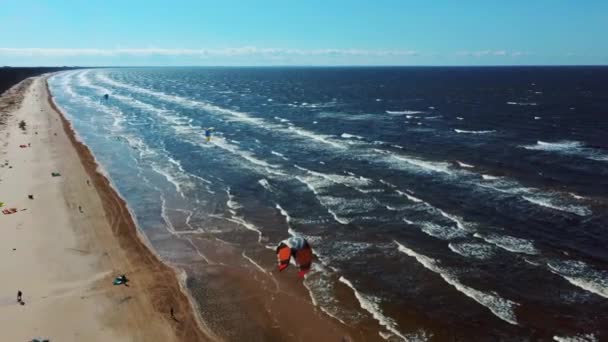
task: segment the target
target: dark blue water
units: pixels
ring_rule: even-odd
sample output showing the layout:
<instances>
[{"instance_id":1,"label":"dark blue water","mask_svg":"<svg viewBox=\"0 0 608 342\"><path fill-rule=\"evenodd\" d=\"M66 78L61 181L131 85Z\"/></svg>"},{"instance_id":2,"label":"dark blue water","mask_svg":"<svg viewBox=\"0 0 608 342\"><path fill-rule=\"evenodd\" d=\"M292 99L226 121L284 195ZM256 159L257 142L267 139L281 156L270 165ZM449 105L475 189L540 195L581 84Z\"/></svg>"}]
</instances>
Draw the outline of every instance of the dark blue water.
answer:
<instances>
[{"instance_id":1,"label":"dark blue water","mask_svg":"<svg viewBox=\"0 0 608 342\"><path fill-rule=\"evenodd\" d=\"M608 213L608 68L592 67L550 68L182 68L100 69L60 73L49 81L54 96L130 206L140 226L164 258L172 263L244 264L277 278L285 274L272 274L274 245L291 234L306 236L319 260L304 283L319 310L353 328L375 329L377 338L490 340L497 339L608 338ZM227 244L239 252L238 257L220 261L206 245L210 240ZM204 140L204 128L215 127L211 142ZM110 101L100 100L104 93L110 93Z\"/></svg>"}]
</instances>

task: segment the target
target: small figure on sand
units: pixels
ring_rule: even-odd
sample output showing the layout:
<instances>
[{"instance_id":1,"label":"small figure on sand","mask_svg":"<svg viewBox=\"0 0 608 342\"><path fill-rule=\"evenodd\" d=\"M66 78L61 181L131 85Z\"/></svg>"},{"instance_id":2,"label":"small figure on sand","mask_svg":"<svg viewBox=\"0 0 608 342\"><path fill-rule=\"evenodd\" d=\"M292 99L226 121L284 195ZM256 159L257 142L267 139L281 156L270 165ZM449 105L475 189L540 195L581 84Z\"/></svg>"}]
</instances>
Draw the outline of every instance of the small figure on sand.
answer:
<instances>
[{"instance_id":1,"label":"small figure on sand","mask_svg":"<svg viewBox=\"0 0 608 342\"><path fill-rule=\"evenodd\" d=\"M129 279L127 279L126 274L125 276L124 274L120 276L115 278L114 282L113 280L113 285L123 285L128 286Z\"/></svg>"},{"instance_id":2,"label":"small figure on sand","mask_svg":"<svg viewBox=\"0 0 608 342\"><path fill-rule=\"evenodd\" d=\"M82 207L80 206L78 206L79 212L82 213L83 213Z\"/></svg>"},{"instance_id":3,"label":"small figure on sand","mask_svg":"<svg viewBox=\"0 0 608 342\"><path fill-rule=\"evenodd\" d=\"M20 303L22 302L22 293L19 289L17 295L17 302Z\"/></svg>"}]
</instances>

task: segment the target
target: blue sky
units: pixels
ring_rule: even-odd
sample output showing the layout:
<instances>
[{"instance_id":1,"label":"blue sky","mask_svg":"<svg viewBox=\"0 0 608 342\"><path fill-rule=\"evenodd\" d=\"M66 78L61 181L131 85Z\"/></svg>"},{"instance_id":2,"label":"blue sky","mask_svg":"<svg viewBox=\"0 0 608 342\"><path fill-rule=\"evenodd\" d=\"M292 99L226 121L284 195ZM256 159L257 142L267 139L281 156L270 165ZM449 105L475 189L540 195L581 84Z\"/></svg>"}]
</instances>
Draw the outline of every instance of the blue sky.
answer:
<instances>
[{"instance_id":1,"label":"blue sky","mask_svg":"<svg viewBox=\"0 0 608 342\"><path fill-rule=\"evenodd\" d=\"M487 0L433 1L381 0L370 1L349 0L215 1L171 1L149 0L62 1L0 0L0 65L428 65L501 65L608 64L608 0L582 0Z\"/></svg>"}]
</instances>

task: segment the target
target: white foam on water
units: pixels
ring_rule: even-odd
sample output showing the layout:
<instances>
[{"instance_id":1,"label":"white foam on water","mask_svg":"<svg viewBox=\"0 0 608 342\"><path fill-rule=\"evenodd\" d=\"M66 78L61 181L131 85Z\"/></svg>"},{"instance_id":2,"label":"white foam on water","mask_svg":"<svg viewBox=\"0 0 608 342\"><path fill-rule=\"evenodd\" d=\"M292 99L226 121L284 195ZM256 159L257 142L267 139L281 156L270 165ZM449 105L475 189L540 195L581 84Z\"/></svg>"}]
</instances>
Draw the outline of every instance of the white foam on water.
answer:
<instances>
[{"instance_id":1,"label":"white foam on water","mask_svg":"<svg viewBox=\"0 0 608 342\"><path fill-rule=\"evenodd\" d=\"M587 199L583 196L581 196L571 192L567 193L574 198L578 200L582 200Z\"/></svg>"},{"instance_id":2,"label":"white foam on water","mask_svg":"<svg viewBox=\"0 0 608 342\"><path fill-rule=\"evenodd\" d=\"M334 219L336 221L339 223L346 225L350 223L350 220L347 219L342 217L338 216L336 212L331 209L323 200L323 196L318 196L318 192L317 191L311 184L306 182L307 181L302 178L296 175L296 179L305 184L311 191L317 195L317 198L320 202Z\"/></svg>"},{"instance_id":3,"label":"white foam on water","mask_svg":"<svg viewBox=\"0 0 608 342\"><path fill-rule=\"evenodd\" d=\"M592 211L588 208L584 206L577 205L571 204L559 204L554 202L551 198L543 197L522 196L523 199L534 204L551 209L570 213L575 214L579 216L588 216L592 214Z\"/></svg>"},{"instance_id":4,"label":"white foam on water","mask_svg":"<svg viewBox=\"0 0 608 342\"><path fill-rule=\"evenodd\" d=\"M342 133L341 136L342 138L349 139L355 139L364 140L365 138L361 136L346 133Z\"/></svg>"},{"instance_id":5,"label":"white foam on water","mask_svg":"<svg viewBox=\"0 0 608 342\"><path fill-rule=\"evenodd\" d=\"M394 111L388 111L387 109L386 113L388 114L395 115L408 115L421 114L425 112L419 111L410 110Z\"/></svg>"},{"instance_id":6,"label":"white foam on water","mask_svg":"<svg viewBox=\"0 0 608 342\"><path fill-rule=\"evenodd\" d=\"M553 336L553 340L559 342L600 342L594 334L577 334L579 335L571 336Z\"/></svg>"},{"instance_id":7,"label":"white foam on water","mask_svg":"<svg viewBox=\"0 0 608 342\"><path fill-rule=\"evenodd\" d=\"M494 246L482 243L462 242L460 243L452 242L447 246L455 253L461 255L468 258L472 258L480 260L485 260L489 259L493 257L495 253Z\"/></svg>"},{"instance_id":8,"label":"white foam on water","mask_svg":"<svg viewBox=\"0 0 608 342\"><path fill-rule=\"evenodd\" d=\"M406 218L401 219L406 223L411 225L415 225L416 224L412 221Z\"/></svg>"},{"instance_id":9,"label":"white foam on water","mask_svg":"<svg viewBox=\"0 0 608 342\"><path fill-rule=\"evenodd\" d=\"M242 256L253 265L260 271L263 273L268 274L270 273L266 270L260 265L248 256L246 254L244 250L242 253Z\"/></svg>"},{"instance_id":10,"label":"white foam on water","mask_svg":"<svg viewBox=\"0 0 608 342\"><path fill-rule=\"evenodd\" d=\"M286 210L284 210L278 203L276 204L275 205L276 209L278 209L282 216L284 216L285 219L288 226L290 225L292 219L291 217Z\"/></svg>"},{"instance_id":11,"label":"white foam on water","mask_svg":"<svg viewBox=\"0 0 608 342\"><path fill-rule=\"evenodd\" d=\"M497 132L494 130L476 130L478 131L467 130L455 129L453 130L457 133L466 134L487 134Z\"/></svg>"},{"instance_id":12,"label":"white foam on water","mask_svg":"<svg viewBox=\"0 0 608 342\"><path fill-rule=\"evenodd\" d=\"M183 97L164 93L115 81L102 73L97 73L97 79L106 84L149 96L152 96L161 100L190 108L196 108L226 116L233 120L253 125L271 131L275 132L292 133L338 149L344 149L348 147L332 140L327 136L319 134L291 125L287 127L271 123L261 118L253 117L246 113L241 112L224 108L205 102L193 100Z\"/></svg>"},{"instance_id":13,"label":"white foam on water","mask_svg":"<svg viewBox=\"0 0 608 342\"><path fill-rule=\"evenodd\" d=\"M398 337L407 342L407 337L396 328L398 328L397 324L394 319L388 317L383 314L379 304L380 302L379 298L368 295L363 294L359 292L349 280L342 276L339 279L340 282L351 288L354 294L358 301L361 308L370 313L375 320L378 321L381 326L383 326L393 334Z\"/></svg>"},{"instance_id":14,"label":"white foam on water","mask_svg":"<svg viewBox=\"0 0 608 342\"><path fill-rule=\"evenodd\" d=\"M587 291L608 299L608 271L597 271L582 261L569 260L567 261L555 261L547 263L548 268L554 273L561 276L572 284Z\"/></svg>"},{"instance_id":15,"label":"white foam on water","mask_svg":"<svg viewBox=\"0 0 608 342\"><path fill-rule=\"evenodd\" d=\"M501 297L495 293L486 293L472 288L461 283L457 278L453 276L446 270L439 266L436 260L415 252L396 241L399 251L409 256L414 258L427 269L437 274L449 284L465 295L487 308L495 315L501 319L513 325L518 325L514 309L520 304Z\"/></svg>"},{"instance_id":16,"label":"white foam on water","mask_svg":"<svg viewBox=\"0 0 608 342\"><path fill-rule=\"evenodd\" d=\"M236 210L237 210L243 207L238 203L238 202L234 200L234 196L231 194L230 190L231 190L229 186L226 190L227 195L228 199L226 204L229 209Z\"/></svg>"},{"instance_id":17,"label":"white foam on water","mask_svg":"<svg viewBox=\"0 0 608 342\"><path fill-rule=\"evenodd\" d=\"M324 144L329 145L335 148L340 149L346 149L346 146L335 141L331 140L329 136L319 134L293 126L288 126L288 130L296 134Z\"/></svg>"},{"instance_id":18,"label":"white foam on water","mask_svg":"<svg viewBox=\"0 0 608 342\"><path fill-rule=\"evenodd\" d=\"M266 179L260 179L259 181L258 179L258 184L259 184L265 189L271 192L275 191Z\"/></svg>"},{"instance_id":19,"label":"white foam on water","mask_svg":"<svg viewBox=\"0 0 608 342\"><path fill-rule=\"evenodd\" d=\"M422 200L416 197L405 192L399 190L395 190L395 192L402 196L406 197L409 200L418 203L427 203Z\"/></svg>"},{"instance_id":20,"label":"white foam on water","mask_svg":"<svg viewBox=\"0 0 608 342\"><path fill-rule=\"evenodd\" d=\"M313 264L311 271L305 278L303 282L304 285L308 291L313 305L329 316L348 326L347 321L357 320L356 313L345 312L343 308L341 310L339 301L335 298L333 293L334 289L334 282L329 277L317 264Z\"/></svg>"},{"instance_id":21,"label":"white foam on water","mask_svg":"<svg viewBox=\"0 0 608 342\"><path fill-rule=\"evenodd\" d=\"M290 120L276 116L273 118L281 122L285 123L290 122Z\"/></svg>"},{"instance_id":22,"label":"white foam on water","mask_svg":"<svg viewBox=\"0 0 608 342\"><path fill-rule=\"evenodd\" d=\"M532 145L525 145L519 146L525 149L560 153L566 155L571 155L597 161L608 161L608 154L586 146L582 143L578 141L563 140L554 142L547 142L538 140L536 144Z\"/></svg>"},{"instance_id":23,"label":"white foam on water","mask_svg":"<svg viewBox=\"0 0 608 342\"><path fill-rule=\"evenodd\" d=\"M536 106L537 104L538 103L530 102L518 102L510 101L506 103L510 105L527 106Z\"/></svg>"},{"instance_id":24,"label":"white foam on water","mask_svg":"<svg viewBox=\"0 0 608 342\"><path fill-rule=\"evenodd\" d=\"M390 153L382 153L386 155L385 158L388 163L397 167L404 167L409 170L414 169L418 171L429 172L444 173L450 175L454 174L449 169L449 164L442 162L437 162L427 161L415 158L397 154L388 152Z\"/></svg>"},{"instance_id":25,"label":"white foam on water","mask_svg":"<svg viewBox=\"0 0 608 342\"><path fill-rule=\"evenodd\" d=\"M290 160L284 155L280 153L275 151L271 151L271 155L272 154L279 157L284 160Z\"/></svg>"},{"instance_id":26,"label":"white foam on water","mask_svg":"<svg viewBox=\"0 0 608 342\"><path fill-rule=\"evenodd\" d=\"M464 120L464 118L460 117L456 117L457 120Z\"/></svg>"},{"instance_id":27,"label":"white foam on water","mask_svg":"<svg viewBox=\"0 0 608 342\"><path fill-rule=\"evenodd\" d=\"M552 142L537 141L537 144L533 145L525 145L521 147L531 150L555 151L573 150L581 148L583 146L582 142L574 141L562 140L564 141Z\"/></svg>"},{"instance_id":28,"label":"white foam on water","mask_svg":"<svg viewBox=\"0 0 608 342\"><path fill-rule=\"evenodd\" d=\"M431 222L422 222L418 223L415 223L415 225L419 226L422 231L428 235L442 240L449 240L466 236L466 233L454 227L450 226L439 225Z\"/></svg>"},{"instance_id":29,"label":"white foam on water","mask_svg":"<svg viewBox=\"0 0 608 342\"><path fill-rule=\"evenodd\" d=\"M509 180L503 177L499 177L493 178L493 176L482 175L484 182L474 184L480 187L503 193L517 195L526 201L537 206L570 213L582 216L592 215L592 211L584 205L574 204L563 194L555 192L547 193L538 189L525 187L515 181ZM569 196L579 200L583 200L573 196Z\"/></svg>"},{"instance_id":30,"label":"white foam on water","mask_svg":"<svg viewBox=\"0 0 608 342\"><path fill-rule=\"evenodd\" d=\"M460 167L467 168L473 168L476 166L469 164L459 161L456 161L456 162Z\"/></svg>"},{"instance_id":31,"label":"white foam on water","mask_svg":"<svg viewBox=\"0 0 608 342\"><path fill-rule=\"evenodd\" d=\"M542 117L536 116L534 116L534 120L540 120L541 118Z\"/></svg>"},{"instance_id":32,"label":"white foam on water","mask_svg":"<svg viewBox=\"0 0 608 342\"><path fill-rule=\"evenodd\" d=\"M303 171L305 171L310 175L320 178L335 184L339 184L344 185L350 187L361 187L371 185L373 181L371 179L361 176L357 176L351 173L351 175L347 176L335 174L327 174L303 168L297 165L293 165L297 168ZM323 187L330 185L329 183L322 184L322 182L316 182Z\"/></svg>"},{"instance_id":33,"label":"white foam on water","mask_svg":"<svg viewBox=\"0 0 608 342\"><path fill-rule=\"evenodd\" d=\"M527 254L530 255L536 255L540 253L534 246L533 242L520 238L504 235L490 234L486 235L486 234L475 233L473 236L503 249L510 252Z\"/></svg>"},{"instance_id":34,"label":"white foam on water","mask_svg":"<svg viewBox=\"0 0 608 342\"><path fill-rule=\"evenodd\" d=\"M255 232L258 236L258 238L257 242L261 244L262 238L262 233L261 231L258 227L251 223L245 220L243 217L234 216L229 218L225 217L224 219L231 222L235 223L243 227L248 230Z\"/></svg>"},{"instance_id":35,"label":"white foam on water","mask_svg":"<svg viewBox=\"0 0 608 342\"><path fill-rule=\"evenodd\" d=\"M380 179L379 182L385 185L386 185L391 188L395 188L398 187L382 179Z\"/></svg>"},{"instance_id":36,"label":"white foam on water","mask_svg":"<svg viewBox=\"0 0 608 342\"><path fill-rule=\"evenodd\" d=\"M501 178L497 176L495 176L489 175L483 174L481 175L482 179L487 180L496 180Z\"/></svg>"}]
</instances>

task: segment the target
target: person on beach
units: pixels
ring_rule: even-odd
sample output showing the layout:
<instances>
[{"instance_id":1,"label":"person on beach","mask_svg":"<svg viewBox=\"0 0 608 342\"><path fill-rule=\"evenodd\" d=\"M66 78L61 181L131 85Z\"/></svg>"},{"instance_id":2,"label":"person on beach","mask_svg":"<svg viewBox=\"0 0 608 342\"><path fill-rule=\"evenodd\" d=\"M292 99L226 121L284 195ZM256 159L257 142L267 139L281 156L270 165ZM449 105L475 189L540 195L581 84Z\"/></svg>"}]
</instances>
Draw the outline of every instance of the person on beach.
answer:
<instances>
[{"instance_id":1,"label":"person on beach","mask_svg":"<svg viewBox=\"0 0 608 342\"><path fill-rule=\"evenodd\" d=\"M19 289L17 295L17 302L20 303L22 302L22 293Z\"/></svg>"}]
</instances>

